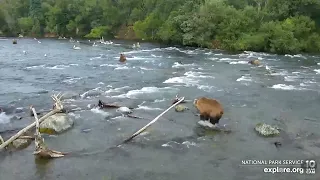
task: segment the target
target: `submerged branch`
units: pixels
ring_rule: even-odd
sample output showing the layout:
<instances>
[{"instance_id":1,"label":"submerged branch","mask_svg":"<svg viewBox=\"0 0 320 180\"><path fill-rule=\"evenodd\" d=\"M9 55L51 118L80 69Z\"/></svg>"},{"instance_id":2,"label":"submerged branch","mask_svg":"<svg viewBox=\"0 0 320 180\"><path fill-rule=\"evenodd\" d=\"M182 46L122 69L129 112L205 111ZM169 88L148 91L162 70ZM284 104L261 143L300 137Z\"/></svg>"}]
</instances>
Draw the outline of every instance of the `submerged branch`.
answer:
<instances>
[{"instance_id":1,"label":"submerged branch","mask_svg":"<svg viewBox=\"0 0 320 180\"><path fill-rule=\"evenodd\" d=\"M0 144L4 143L4 141L1 135L0 136Z\"/></svg>"},{"instance_id":2,"label":"submerged branch","mask_svg":"<svg viewBox=\"0 0 320 180\"><path fill-rule=\"evenodd\" d=\"M43 122L46 119L52 115L53 115L59 112L63 109L63 105L61 101L61 98L60 93L57 95L53 95L52 98L55 102L54 106L55 108L51 111L39 119L39 123ZM15 140L17 139L28 131L36 125L36 122L34 122L21 130L16 134L0 145L0 151L2 150L11 143Z\"/></svg>"},{"instance_id":3,"label":"submerged branch","mask_svg":"<svg viewBox=\"0 0 320 180\"><path fill-rule=\"evenodd\" d=\"M39 120L37 116L37 114L34 108L32 108L32 111L34 115L36 124L35 142L35 150L33 154L41 158L54 158L63 157L64 155L64 153L53 150L51 150L45 146L44 140L41 136L40 129L40 125Z\"/></svg>"},{"instance_id":4,"label":"submerged branch","mask_svg":"<svg viewBox=\"0 0 320 180\"><path fill-rule=\"evenodd\" d=\"M144 131L150 126L154 123L162 116L172 108L180 103L184 100L184 97L181 98L181 99L174 104L172 105L167 109L159 115L146 125L140 129L131 136L125 140L120 144L116 147L122 146L120 145L126 143L130 141L134 138L140 134Z\"/></svg>"}]
</instances>

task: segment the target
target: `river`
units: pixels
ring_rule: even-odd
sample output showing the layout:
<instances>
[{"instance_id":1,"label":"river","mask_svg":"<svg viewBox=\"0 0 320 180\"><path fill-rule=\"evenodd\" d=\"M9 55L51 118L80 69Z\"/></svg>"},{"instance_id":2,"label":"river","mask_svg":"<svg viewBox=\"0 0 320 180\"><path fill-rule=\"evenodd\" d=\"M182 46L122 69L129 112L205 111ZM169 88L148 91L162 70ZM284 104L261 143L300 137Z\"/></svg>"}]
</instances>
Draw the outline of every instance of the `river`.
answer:
<instances>
[{"instance_id":1,"label":"river","mask_svg":"<svg viewBox=\"0 0 320 180\"><path fill-rule=\"evenodd\" d=\"M141 43L141 48L137 50L130 48L133 42L117 40L111 45L80 43L81 50L73 50L73 44L67 40L42 39L38 40L26 39L18 39L18 44L12 45L12 39L0 39L0 106L7 110L7 114L0 114L0 131L25 127L33 121L29 116L20 120L9 119L17 109L23 115L31 104L38 110L52 108L50 94L60 92L75 94L64 101L66 105L83 108L97 103L99 99L106 102L135 107L134 114L146 119L135 119L124 117L110 117L110 113L92 109L71 113L76 122L72 129L58 136L44 136L46 144L52 149L67 152L72 152L76 155L45 162L36 161L32 154L34 149L33 144L26 149L8 154L0 154L0 177L4 180L68 180L73 179L82 180L175 179L192 180L199 179L204 180L211 179L228 180L251 179L264 180L275 179L313 179L320 174L312 175L301 175L297 173L263 173L264 166L241 166L241 160L298 159L314 159L320 163L320 141L319 137L320 109L319 97L320 87L320 56L310 55L287 55L283 56L264 53L248 52L233 54L218 50L172 47L149 43ZM197 126L198 117L193 116L194 108L191 103L184 104L191 109L180 114L172 110L167 113L141 136L117 149L107 149L129 136L170 106L176 94L190 100L204 96L218 99L224 105L225 113L219 123L226 124L232 129L232 133L221 133L204 136ZM258 136L253 127L260 122L277 125L285 129L286 134L276 138L265 138ZM121 51L127 56L127 64L120 64L118 60ZM263 65L259 66L250 66L247 62L258 58ZM277 149L273 143L279 140L283 145Z\"/></svg>"}]
</instances>

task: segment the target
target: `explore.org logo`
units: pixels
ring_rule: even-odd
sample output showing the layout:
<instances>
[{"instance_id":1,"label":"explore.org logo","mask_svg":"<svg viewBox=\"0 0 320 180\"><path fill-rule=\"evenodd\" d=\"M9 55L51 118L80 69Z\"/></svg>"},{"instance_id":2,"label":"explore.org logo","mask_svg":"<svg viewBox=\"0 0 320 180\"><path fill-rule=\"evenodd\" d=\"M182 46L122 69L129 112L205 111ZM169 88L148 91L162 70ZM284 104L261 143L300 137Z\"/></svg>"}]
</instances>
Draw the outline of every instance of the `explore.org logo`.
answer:
<instances>
[{"instance_id":1,"label":"explore.org logo","mask_svg":"<svg viewBox=\"0 0 320 180\"><path fill-rule=\"evenodd\" d=\"M317 166L317 164L315 160L242 160L241 162L241 166L262 166L263 168L263 172L266 173L270 173L274 174L279 173L288 173L309 174L315 174Z\"/></svg>"}]
</instances>

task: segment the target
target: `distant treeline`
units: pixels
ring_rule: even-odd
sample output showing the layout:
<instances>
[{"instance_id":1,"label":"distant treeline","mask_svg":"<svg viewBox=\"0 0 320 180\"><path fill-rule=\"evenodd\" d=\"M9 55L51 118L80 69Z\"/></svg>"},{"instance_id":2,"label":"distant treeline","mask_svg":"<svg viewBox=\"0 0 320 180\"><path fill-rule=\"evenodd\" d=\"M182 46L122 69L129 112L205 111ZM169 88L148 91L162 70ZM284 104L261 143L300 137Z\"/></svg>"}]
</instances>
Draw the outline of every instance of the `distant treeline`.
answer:
<instances>
[{"instance_id":1,"label":"distant treeline","mask_svg":"<svg viewBox=\"0 0 320 180\"><path fill-rule=\"evenodd\" d=\"M288 53L311 52L320 52L320 0L3 0L0 5L0 33L4 36L16 36L20 33L26 36L56 36L95 38L103 37L108 38L118 37L135 38L184 45L223 49L233 51L244 50L261 51L281 54Z\"/></svg>"}]
</instances>

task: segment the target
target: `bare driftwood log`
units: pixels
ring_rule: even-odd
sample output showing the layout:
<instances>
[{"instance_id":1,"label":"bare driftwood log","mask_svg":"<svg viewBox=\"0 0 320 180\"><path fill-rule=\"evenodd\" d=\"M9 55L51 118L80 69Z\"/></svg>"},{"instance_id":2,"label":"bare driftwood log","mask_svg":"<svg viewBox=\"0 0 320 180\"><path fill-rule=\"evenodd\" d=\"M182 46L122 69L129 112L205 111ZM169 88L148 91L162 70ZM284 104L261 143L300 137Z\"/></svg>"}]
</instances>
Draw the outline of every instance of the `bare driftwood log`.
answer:
<instances>
[{"instance_id":1,"label":"bare driftwood log","mask_svg":"<svg viewBox=\"0 0 320 180\"><path fill-rule=\"evenodd\" d=\"M173 100L172 104L175 104L176 103L181 99L178 95L178 93L175 98ZM184 100L182 101L178 104L182 103L186 103L186 101Z\"/></svg>"},{"instance_id":2,"label":"bare driftwood log","mask_svg":"<svg viewBox=\"0 0 320 180\"><path fill-rule=\"evenodd\" d=\"M4 141L1 135L0 136L0 144L4 143Z\"/></svg>"},{"instance_id":3,"label":"bare driftwood log","mask_svg":"<svg viewBox=\"0 0 320 180\"><path fill-rule=\"evenodd\" d=\"M172 105L167 109L159 115L146 125L136 132L131 136L125 140L120 144L116 147L122 146L120 145L126 143L130 141L134 138L140 134L144 131L150 126L154 123L162 116L172 108L180 103L184 100L184 97L181 98L181 99L174 104Z\"/></svg>"},{"instance_id":4,"label":"bare driftwood log","mask_svg":"<svg viewBox=\"0 0 320 180\"><path fill-rule=\"evenodd\" d=\"M17 138L20 139L32 139L33 141L34 137L30 136L21 136Z\"/></svg>"},{"instance_id":5,"label":"bare driftwood log","mask_svg":"<svg viewBox=\"0 0 320 180\"><path fill-rule=\"evenodd\" d=\"M145 119L142 117L136 116L128 114L129 115L125 115L128 117L138 119Z\"/></svg>"},{"instance_id":6,"label":"bare driftwood log","mask_svg":"<svg viewBox=\"0 0 320 180\"><path fill-rule=\"evenodd\" d=\"M54 106L55 108L47 114L45 115L39 119L39 123L43 122L44 120L52 115L53 115L59 112L63 109L63 105L60 99L61 99L60 93L57 95L50 96L52 97L52 98L55 102ZM15 140L17 139L25 133L36 125L36 122L34 122L23 129L21 130L16 134L0 145L0 151L2 150L11 143Z\"/></svg>"},{"instance_id":7,"label":"bare driftwood log","mask_svg":"<svg viewBox=\"0 0 320 180\"><path fill-rule=\"evenodd\" d=\"M32 111L34 115L36 124L35 142L35 150L33 154L41 158L57 158L62 157L66 154L61 152L60 152L53 150L51 150L45 145L44 140L41 136L40 129L40 125L39 120L37 116L37 114L34 108L32 108Z\"/></svg>"},{"instance_id":8,"label":"bare driftwood log","mask_svg":"<svg viewBox=\"0 0 320 180\"><path fill-rule=\"evenodd\" d=\"M100 100L98 102L98 107L101 108L119 108L123 106L112 104L107 104L105 103ZM129 107L129 109L134 109L131 107Z\"/></svg>"}]
</instances>

